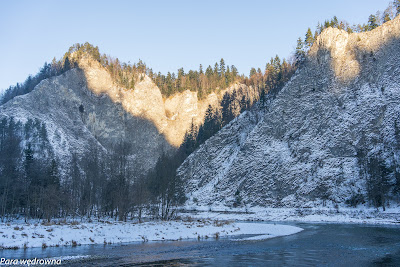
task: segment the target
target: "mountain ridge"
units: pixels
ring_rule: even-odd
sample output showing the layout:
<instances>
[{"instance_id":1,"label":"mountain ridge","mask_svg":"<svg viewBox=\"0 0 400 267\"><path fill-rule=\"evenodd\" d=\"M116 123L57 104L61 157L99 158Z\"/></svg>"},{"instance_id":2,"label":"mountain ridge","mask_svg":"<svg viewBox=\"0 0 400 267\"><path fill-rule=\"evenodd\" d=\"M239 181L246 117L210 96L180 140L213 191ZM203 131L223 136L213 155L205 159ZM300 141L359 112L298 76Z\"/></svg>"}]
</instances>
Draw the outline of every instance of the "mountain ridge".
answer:
<instances>
[{"instance_id":1,"label":"mountain ridge","mask_svg":"<svg viewBox=\"0 0 400 267\"><path fill-rule=\"evenodd\" d=\"M254 109L239 116L187 158L178 170L179 176L188 183L187 194L190 202L202 205L241 205L283 207L310 207L322 205L345 205L349 203L356 205L367 202L376 206L383 206L399 200L396 191L400 183L398 176L399 149L395 127L398 118L400 93L399 58L400 17L367 33L349 34L337 29L327 28L317 39L303 64L284 87L270 101L265 108L260 104ZM255 123L248 118L258 118ZM382 175L387 168L389 174ZM354 202L359 196L361 200ZM246 137L240 139L241 134Z\"/></svg>"},{"instance_id":2,"label":"mountain ridge","mask_svg":"<svg viewBox=\"0 0 400 267\"><path fill-rule=\"evenodd\" d=\"M12 118L25 124L29 118L33 120L37 119L45 124L48 132L48 138L55 156L62 166L66 166L70 163L72 154L83 155L95 147L100 152L105 152L111 149L119 142L129 142L131 163L136 166L135 177L141 176L154 166L159 156L163 153L170 153L178 148L183 141L186 132L192 124L199 125L203 122L205 113L209 105L218 106L223 94L235 90L241 90L250 98L254 99L258 92L244 85L236 84L218 93L212 93L202 100L197 99L197 92L185 91L166 98L162 95L160 90L152 80L142 73L134 89L126 89L115 82L110 75L107 70L89 56L83 56L79 62L79 68L73 68L60 75L43 80L30 93L16 97L0 106L0 118ZM29 141L25 140L21 146L25 147Z\"/></svg>"}]
</instances>

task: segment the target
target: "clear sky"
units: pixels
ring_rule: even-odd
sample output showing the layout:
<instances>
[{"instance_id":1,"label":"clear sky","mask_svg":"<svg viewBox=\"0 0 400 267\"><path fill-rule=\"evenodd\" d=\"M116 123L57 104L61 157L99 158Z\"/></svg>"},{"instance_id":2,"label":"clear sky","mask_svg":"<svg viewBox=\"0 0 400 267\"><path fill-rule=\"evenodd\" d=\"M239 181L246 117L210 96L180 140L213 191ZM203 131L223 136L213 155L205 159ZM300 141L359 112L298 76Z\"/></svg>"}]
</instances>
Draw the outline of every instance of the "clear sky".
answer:
<instances>
[{"instance_id":1,"label":"clear sky","mask_svg":"<svg viewBox=\"0 0 400 267\"><path fill-rule=\"evenodd\" d=\"M305 0L215 1L202 0L198 1L144 1L99 1L74 0L62 1L27 1L0 1L0 49L1 53L0 68L0 89L4 89L19 82L23 82L29 74L36 74L45 61L50 62L53 57L60 58L72 44L88 42L98 46L101 52L118 58L123 62L137 62L139 58L155 71L164 73L175 72L182 66L185 70L198 69L199 63L205 66L212 65L221 58L225 59L226 64L235 65L241 73L248 74L251 67L264 69L266 62L277 53L281 58L290 56L294 49L298 36L303 37L309 26L314 31L317 23L331 18L335 15L351 24L367 22L368 16L386 8L391 0Z\"/></svg>"}]
</instances>

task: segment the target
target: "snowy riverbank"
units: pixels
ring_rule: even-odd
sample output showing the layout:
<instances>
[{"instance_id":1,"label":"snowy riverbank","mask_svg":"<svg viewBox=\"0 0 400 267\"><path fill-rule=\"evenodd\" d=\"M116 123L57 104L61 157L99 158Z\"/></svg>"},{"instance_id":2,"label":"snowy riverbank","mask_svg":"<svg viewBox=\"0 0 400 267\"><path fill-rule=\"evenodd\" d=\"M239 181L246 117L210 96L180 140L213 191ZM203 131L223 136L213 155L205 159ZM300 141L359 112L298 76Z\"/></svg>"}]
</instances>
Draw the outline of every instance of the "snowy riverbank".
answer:
<instances>
[{"instance_id":1,"label":"snowy riverbank","mask_svg":"<svg viewBox=\"0 0 400 267\"><path fill-rule=\"evenodd\" d=\"M366 224L400 224L400 207L391 207L385 211L368 208L304 208L300 209L290 208L265 208L261 207L245 208L238 208L194 206L187 206L180 213L181 217L187 219L183 221L164 221L140 223L107 221L95 222L79 222L73 221L68 223L48 224L13 222L0 224L0 248L20 248L58 246L74 246L88 244L114 244L128 242L138 242L173 240L218 238L223 236L244 235L252 235L245 237L240 237L240 240L257 240L293 234L303 229L288 225L232 222L236 221L286 221L309 222L351 223Z\"/></svg>"},{"instance_id":2,"label":"snowy riverbank","mask_svg":"<svg viewBox=\"0 0 400 267\"><path fill-rule=\"evenodd\" d=\"M251 223L237 223L224 221L198 220L190 222L189 221L149 222L143 223L121 222L104 222L55 224L51 225L18 223L0 224L0 248L20 248L58 246L74 246L86 244L109 244L140 241L157 241L172 240L217 238L225 236L240 235L253 235L251 240L260 239L264 239L293 234L302 231L302 228L286 225L282 225Z\"/></svg>"},{"instance_id":3,"label":"snowy riverbank","mask_svg":"<svg viewBox=\"0 0 400 267\"><path fill-rule=\"evenodd\" d=\"M400 224L400 207L394 207L388 208L384 211L366 207L356 208L346 208L342 207L338 208L329 207L311 208L267 208L263 207L241 208L230 208L223 206L202 206L190 205L180 212L183 216L185 214L194 218L200 218L212 220L224 220L247 221L268 221L272 222L285 221L306 222L315 223L323 222L338 223L376 224Z\"/></svg>"}]
</instances>

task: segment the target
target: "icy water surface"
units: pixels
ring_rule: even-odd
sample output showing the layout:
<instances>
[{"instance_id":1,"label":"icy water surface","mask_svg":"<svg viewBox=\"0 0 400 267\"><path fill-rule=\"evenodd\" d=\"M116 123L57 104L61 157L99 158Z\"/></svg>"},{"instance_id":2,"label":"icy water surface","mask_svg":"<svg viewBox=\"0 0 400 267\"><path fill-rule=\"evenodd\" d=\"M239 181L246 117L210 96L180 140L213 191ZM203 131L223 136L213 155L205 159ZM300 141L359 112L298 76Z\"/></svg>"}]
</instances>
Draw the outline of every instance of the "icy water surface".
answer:
<instances>
[{"instance_id":1,"label":"icy water surface","mask_svg":"<svg viewBox=\"0 0 400 267\"><path fill-rule=\"evenodd\" d=\"M64 261L63 266L196 266L283 266L400 266L400 226L373 226L346 224L312 224L292 223L297 226L302 227L304 231L294 235L261 241L235 241L231 239L223 238L218 240L210 239L203 241L192 240L188 241L136 243L120 245L93 245L74 247L48 248L44 249L38 248L12 251L8 250L0 251L0 257L11 258L36 258L68 256L90 255L86 258L78 259L74 261Z\"/></svg>"}]
</instances>

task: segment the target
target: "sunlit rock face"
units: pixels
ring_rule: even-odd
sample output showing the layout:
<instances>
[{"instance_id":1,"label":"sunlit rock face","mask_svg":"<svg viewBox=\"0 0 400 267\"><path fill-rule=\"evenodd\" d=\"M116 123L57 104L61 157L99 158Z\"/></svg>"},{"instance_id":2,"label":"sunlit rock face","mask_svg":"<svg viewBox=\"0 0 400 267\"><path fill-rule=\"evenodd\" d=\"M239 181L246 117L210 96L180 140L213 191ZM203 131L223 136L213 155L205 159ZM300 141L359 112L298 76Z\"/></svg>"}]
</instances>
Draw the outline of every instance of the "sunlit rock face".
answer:
<instances>
[{"instance_id":1,"label":"sunlit rock face","mask_svg":"<svg viewBox=\"0 0 400 267\"><path fill-rule=\"evenodd\" d=\"M343 30L333 28L329 28L323 31L314 44L309 53L309 59L314 65L326 68L328 64L335 74L335 78L346 83L350 82L358 76L362 72L361 68L367 68L368 58L370 57L375 61L379 58L384 59L383 55L385 46L392 45L392 42L400 37L400 29L397 24L399 23L399 18L396 19L380 26L372 31L366 32L349 34Z\"/></svg>"},{"instance_id":2,"label":"sunlit rock face","mask_svg":"<svg viewBox=\"0 0 400 267\"><path fill-rule=\"evenodd\" d=\"M260 105L236 119L224 128L188 157L178 170L179 175L188 183L187 192L189 200L204 205L218 204L232 206L239 198L241 204L281 207L310 207L325 204L343 203L356 193L366 196L367 185L360 155L364 153L364 159L379 158L387 167L399 165L399 135L396 127L400 122L400 17L370 32L354 34L331 28L324 31L313 45L305 62L274 99L270 98L265 108ZM394 173L390 173L390 183L394 183Z\"/></svg>"},{"instance_id":3,"label":"sunlit rock face","mask_svg":"<svg viewBox=\"0 0 400 267\"><path fill-rule=\"evenodd\" d=\"M160 90L148 76L143 75L136 84L134 89L125 89L116 84L107 71L97 62L88 57L84 57L79 63L79 68L72 69L61 75L44 80L30 93L15 98L0 107L0 119L12 117L24 123L29 119L45 123L50 146L65 175L73 153L80 157L89 151L106 152L111 150L121 143L129 147L129 159L135 171L133 176L137 177L143 175L154 166L161 153L171 153L182 143L185 134L193 122L198 125L203 122L205 112L209 105L217 106L224 92L237 88L241 88L246 93L250 95L257 92L253 89L243 85L236 84L226 90L208 95L205 99L199 100L196 92L185 91L165 99L162 95ZM31 140L23 140L22 146L26 145Z\"/></svg>"}]
</instances>

